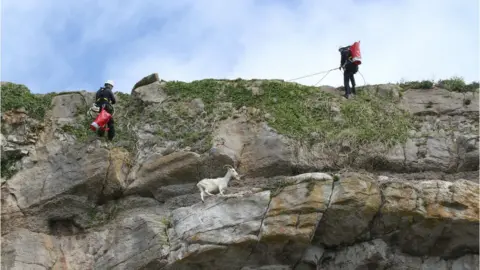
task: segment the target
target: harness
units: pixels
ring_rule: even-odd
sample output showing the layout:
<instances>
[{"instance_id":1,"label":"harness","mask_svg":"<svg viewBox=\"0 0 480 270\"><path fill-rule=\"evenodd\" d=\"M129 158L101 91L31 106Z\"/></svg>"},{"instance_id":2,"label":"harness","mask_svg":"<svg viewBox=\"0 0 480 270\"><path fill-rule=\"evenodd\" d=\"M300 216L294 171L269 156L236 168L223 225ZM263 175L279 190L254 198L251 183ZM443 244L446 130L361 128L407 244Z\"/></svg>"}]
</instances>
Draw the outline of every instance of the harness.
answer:
<instances>
[{"instance_id":1,"label":"harness","mask_svg":"<svg viewBox=\"0 0 480 270\"><path fill-rule=\"evenodd\" d=\"M98 103L102 103L101 107L104 108L106 106L105 102L109 104L110 105L111 105L111 101L110 99L105 97L103 97L96 99L95 103L96 101L97 105ZM105 87L102 87L100 88L101 92L105 91Z\"/></svg>"},{"instance_id":2,"label":"harness","mask_svg":"<svg viewBox=\"0 0 480 270\"><path fill-rule=\"evenodd\" d=\"M101 101L105 101L109 103L111 103L111 100L107 99L109 98L102 97L104 98L100 98L96 100L97 103Z\"/></svg>"}]
</instances>

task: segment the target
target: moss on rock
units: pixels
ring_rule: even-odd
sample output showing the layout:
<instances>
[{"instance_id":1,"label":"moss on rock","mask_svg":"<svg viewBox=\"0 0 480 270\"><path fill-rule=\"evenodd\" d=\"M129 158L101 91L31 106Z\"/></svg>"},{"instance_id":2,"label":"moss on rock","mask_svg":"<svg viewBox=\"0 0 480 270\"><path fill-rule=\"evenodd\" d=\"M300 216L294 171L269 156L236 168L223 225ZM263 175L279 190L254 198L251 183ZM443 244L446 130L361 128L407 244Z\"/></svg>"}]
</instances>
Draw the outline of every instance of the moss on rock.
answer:
<instances>
[{"instance_id":1,"label":"moss on rock","mask_svg":"<svg viewBox=\"0 0 480 270\"><path fill-rule=\"evenodd\" d=\"M53 96L57 93L37 94L32 94L29 89L29 88L22 84L18 84L9 82L1 82L1 113L14 109L25 108L29 116L38 120L43 120L45 115L46 111L50 108Z\"/></svg>"}]
</instances>

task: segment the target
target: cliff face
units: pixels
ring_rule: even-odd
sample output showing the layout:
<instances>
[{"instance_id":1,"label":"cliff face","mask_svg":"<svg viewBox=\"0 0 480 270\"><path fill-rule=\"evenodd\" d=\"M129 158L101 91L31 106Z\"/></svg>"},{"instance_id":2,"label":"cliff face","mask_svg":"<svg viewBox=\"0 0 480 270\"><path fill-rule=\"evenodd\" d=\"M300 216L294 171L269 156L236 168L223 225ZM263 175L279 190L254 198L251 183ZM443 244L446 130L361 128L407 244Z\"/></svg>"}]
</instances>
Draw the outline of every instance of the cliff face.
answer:
<instances>
[{"instance_id":1,"label":"cliff face","mask_svg":"<svg viewBox=\"0 0 480 270\"><path fill-rule=\"evenodd\" d=\"M34 96L20 86L2 83L2 215L2 269L338 269L478 269L479 240L479 155L478 94L474 92L456 92L446 84L435 87L420 85L384 85L364 87L354 99L342 100L338 90L330 87L313 88L279 81L206 80L189 83L160 81L155 73L137 82L131 95L119 94L115 116L117 135L114 144L107 144L86 129L91 121L85 113L93 101L94 92L65 93ZM195 184L203 178L224 176L224 164L232 164L243 177L230 182L225 197L208 196L203 204ZM326 178L316 172L329 172L333 177Z\"/></svg>"}]
</instances>

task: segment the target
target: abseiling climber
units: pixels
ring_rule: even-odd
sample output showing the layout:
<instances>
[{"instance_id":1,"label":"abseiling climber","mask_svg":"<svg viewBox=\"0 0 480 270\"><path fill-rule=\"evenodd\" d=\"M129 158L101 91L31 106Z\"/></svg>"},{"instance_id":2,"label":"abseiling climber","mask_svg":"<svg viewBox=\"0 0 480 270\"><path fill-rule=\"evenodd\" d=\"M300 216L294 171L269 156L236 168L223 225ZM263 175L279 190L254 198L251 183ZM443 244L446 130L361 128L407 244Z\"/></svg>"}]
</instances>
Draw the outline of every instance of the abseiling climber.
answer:
<instances>
[{"instance_id":1,"label":"abseiling climber","mask_svg":"<svg viewBox=\"0 0 480 270\"><path fill-rule=\"evenodd\" d=\"M95 120L91 125L91 130L98 130L98 135L103 137L105 130L103 127L106 124L108 128L108 139L109 141L113 140L115 134L113 114L114 109L112 105L116 103L116 100L112 90L114 86L114 82L111 80L107 80L104 85L96 93L95 101L95 105L100 108L100 113Z\"/></svg>"},{"instance_id":2,"label":"abseiling climber","mask_svg":"<svg viewBox=\"0 0 480 270\"><path fill-rule=\"evenodd\" d=\"M344 47L340 47L339 51L341 54L341 61L340 65L339 70L344 69L344 83L345 93L344 97L348 99L351 94L356 95L355 84L355 80L354 75L358 72L360 63L362 63L360 51L360 41L357 41L352 45ZM353 87L348 86L350 81Z\"/></svg>"}]
</instances>

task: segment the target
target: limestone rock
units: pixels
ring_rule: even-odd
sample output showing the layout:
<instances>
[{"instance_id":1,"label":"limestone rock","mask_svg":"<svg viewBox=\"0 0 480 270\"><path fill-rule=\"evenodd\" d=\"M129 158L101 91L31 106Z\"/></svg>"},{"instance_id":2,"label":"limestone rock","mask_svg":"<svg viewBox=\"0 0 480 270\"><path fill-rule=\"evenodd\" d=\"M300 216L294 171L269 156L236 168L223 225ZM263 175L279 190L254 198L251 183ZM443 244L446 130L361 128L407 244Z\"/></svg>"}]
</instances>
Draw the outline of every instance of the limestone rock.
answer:
<instances>
[{"instance_id":1,"label":"limestone rock","mask_svg":"<svg viewBox=\"0 0 480 270\"><path fill-rule=\"evenodd\" d=\"M420 270L427 269L449 270L458 269L478 269L478 255L467 255L453 259L443 259L440 257L430 257L424 260L420 257L411 256L394 249L389 248L386 242L380 239L377 239L372 241L359 243L339 250L335 252L329 252L324 255L319 262L317 269L335 270L340 269L393 269L397 270L410 269L416 269Z\"/></svg>"},{"instance_id":2,"label":"limestone rock","mask_svg":"<svg viewBox=\"0 0 480 270\"><path fill-rule=\"evenodd\" d=\"M337 269L363 269L361 268L370 269L386 269L388 259L387 258L387 244L379 239L368 242L361 243L344 249L334 254L325 254L320 263L322 269L326 269L330 270Z\"/></svg>"},{"instance_id":3,"label":"limestone rock","mask_svg":"<svg viewBox=\"0 0 480 270\"><path fill-rule=\"evenodd\" d=\"M108 230L104 240L104 244L101 248L101 255L93 261L92 269L139 269L143 267L154 267L157 269L166 265L169 248L168 238L166 234L166 229L168 225L168 220L164 217L158 215L144 214L137 215L123 219L115 228ZM114 239L117 241L110 241Z\"/></svg>"},{"instance_id":4,"label":"limestone rock","mask_svg":"<svg viewBox=\"0 0 480 270\"><path fill-rule=\"evenodd\" d=\"M132 96L142 101L145 105L156 104L162 103L167 97L166 93L164 92L162 83L155 81L155 82L145 85L139 87L132 90Z\"/></svg>"},{"instance_id":5,"label":"limestone rock","mask_svg":"<svg viewBox=\"0 0 480 270\"><path fill-rule=\"evenodd\" d=\"M86 191L80 193L94 199L101 195L101 190L97 187L101 187L108 168L108 151L104 149L98 149L92 153L87 153L78 148L71 148L63 155L50 156L48 161L39 163L37 166L30 169L21 171L8 181L7 186L10 192L14 194L21 209L25 209L48 201L62 194L83 190Z\"/></svg>"},{"instance_id":6,"label":"limestone rock","mask_svg":"<svg viewBox=\"0 0 480 270\"><path fill-rule=\"evenodd\" d=\"M86 106L90 107L93 104L86 104L86 99L82 94L78 93L68 94L60 95L53 97L52 102L52 107L51 118L53 122L59 126L66 124L74 124L78 121L75 117L82 112L82 109L85 109Z\"/></svg>"},{"instance_id":7,"label":"limestone rock","mask_svg":"<svg viewBox=\"0 0 480 270\"><path fill-rule=\"evenodd\" d=\"M479 106L479 102L478 98L471 98L471 104L467 105L463 102L465 98L463 94L449 91L442 89L421 89L419 90L409 90L404 93L402 103L409 111L417 115L435 114L438 115L442 114L445 115L456 115L466 113L476 113L478 116Z\"/></svg>"},{"instance_id":8,"label":"limestone rock","mask_svg":"<svg viewBox=\"0 0 480 270\"><path fill-rule=\"evenodd\" d=\"M168 240L166 233L167 220L162 215L146 214L135 214L130 217L119 220L115 226L81 236L71 236L57 237L40 233L34 233L27 230L21 229L2 237L2 268L9 269L119 269L138 269L144 267L153 267L157 269L166 265L168 252Z\"/></svg>"},{"instance_id":9,"label":"limestone rock","mask_svg":"<svg viewBox=\"0 0 480 270\"><path fill-rule=\"evenodd\" d=\"M153 73L147 76L146 76L139 81L133 86L132 91L133 91L137 88L147 85L157 82L161 82L160 81L158 74L159 73Z\"/></svg>"},{"instance_id":10,"label":"limestone rock","mask_svg":"<svg viewBox=\"0 0 480 270\"><path fill-rule=\"evenodd\" d=\"M129 154L125 149L115 148L110 150L110 154L107 174L103 189L103 194L107 199L111 197L119 197L127 185L127 176L131 167Z\"/></svg>"},{"instance_id":11,"label":"limestone rock","mask_svg":"<svg viewBox=\"0 0 480 270\"><path fill-rule=\"evenodd\" d=\"M23 123L27 120L28 114L27 116L27 112L24 108L20 108L18 109L17 109L5 112L2 116L2 124L13 125L18 125Z\"/></svg>"},{"instance_id":12,"label":"limestone rock","mask_svg":"<svg viewBox=\"0 0 480 270\"><path fill-rule=\"evenodd\" d=\"M195 265L202 265L212 270L238 267L244 265L258 239L258 235L263 217L267 209L270 198L270 192L267 191L240 198L221 199L221 201L207 199L205 204L200 203L191 207L175 209L172 213L172 229L168 231L172 252L169 257L170 269L190 269Z\"/></svg>"},{"instance_id":13,"label":"limestone rock","mask_svg":"<svg viewBox=\"0 0 480 270\"><path fill-rule=\"evenodd\" d=\"M379 217L373 221L372 235L387 236L397 240L396 244L401 247L404 252L417 255L422 254L436 256L454 256L465 249L478 252L479 220L478 202L479 198L479 185L465 180L460 180L453 183L437 180L432 180L415 183L392 182L383 184L383 202Z\"/></svg>"},{"instance_id":14,"label":"limestone rock","mask_svg":"<svg viewBox=\"0 0 480 270\"><path fill-rule=\"evenodd\" d=\"M329 205L318 226L316 241L327 246L350 245L354 243L359 238L366 236L361 234L368 233L370 224L378 211L382 202L380 189L373 179L363 175L357 174L351 174L343 177L340 181L335 182Z\"/></svg>"},{"instance_id":15,"label":"limestone rock","mask_svg":"<svg viewBox=\"0 0 480 270\"><path fill-rule=\"evenodd\" d=\"M260 238L261 242L267 246L268 250L275 250L277 255L275 256L279 263L290 264L299 260L302 256L304 251L309 245L315 233L316 227L327 208L332 190L332 180L327 180L319 181L311 180L283 188L279 194L273 197L270 203L269 208L263 222Z\"/></svg>"},{"instance_id":16,"label":"limestone rock","mask_svg":"<svg viewBox=\"0 0 480 270\"><path fill-rule=\"evenodd\" d=\"M383 85L378 85L375 90L376 94L388 98L390 98L397 101L399 100L399 92L401 91L401 87L399 85L391 84L381 84Z\"/></svg>"},{"instance_id":17,"label":"limestone rock","mask_svg":"<svg viewBox=\"0 0 480 270\"><path fill-rule=\"evenodd\" d=\"M199 173L199 167L202 163L202 160L199 154L192 152L175 152L166 156L154 155L152 156L142 164L137 173L135 181L129 184L124 194L138 194L136 193L151 195L157 188L168 185L184 184L197 182L201 179Z\"/></svg>"},{"instance_id":18,"label":"limestone rock","mask_svg":"<svg viewBox=\"0 0 480 270\"><path fill-rule=\"evenodd\" d=\"M84 106L93 103L94 92L63 93L52 100L53 107L47 111L44 121L33 120L23 109L3 113L1 130L2 170L1 189L2 269L162 269L167 270L214 269L280 269L303 270L328 269L478 269L479 208L478 157L479 150L478 99L477 94L449 92L441 89L413 89L403 92L400 104L396 85L379 85L368 95L382 95L389 106L402 106L404 111L415 115L407 140L392 147L380 144L358 147L347 140L334 146L322 140L322 130L311 130L308 143L281 134L266 123L279 120L277 114L264 108L268 101L278 105L279 97L271 96L260 80L204 84L217 92L219 102L212 107L208 96L189 93L179 98L175 95L167 98L164 83L155 72L136 84L128 101L117 103L123 116L117 119L119 140L108 145L95 138L83 139L63 131L67 125L88 129L84 124ZM235 166L244 177L230 182L225 196L210 195L202 203L196 184L201 178L225 176L225 164ZM326 107L336 124L349 125L342 113L349 101L333 101ZM255 98L254 103L240 104L228 96L231 86ZM129 116L131 106L141 105L141 115ZM119 147L125 140L136 146L131 152ZM337 89L322 86L322 91L340 94Z\"/></svg>"},{"instance_id":19,"label":"limestone rock","mask_svg":"<svg viewBox=\"0 0 480 270\"><path fill-rule=\"evenodd\" d=\"M49 235L33 233L25 229L18 229L17 231L6 236L2 236L2 269L10 269L14 270L27 269L52 269L61 256L59 252L55 237Z\"/></svg>"},{"instance_id":20,"label":"limestone rock","mask_svg":"<svg viewBox=\"0 0 480 270\"><path fill-rule=\"evenodd\" d=\"M198 115L205 111L204 110L205 106L202 100L198 98L191 100L191 108L190 106L191 114L194 115Z\"/></svg>"}]
</instances>

